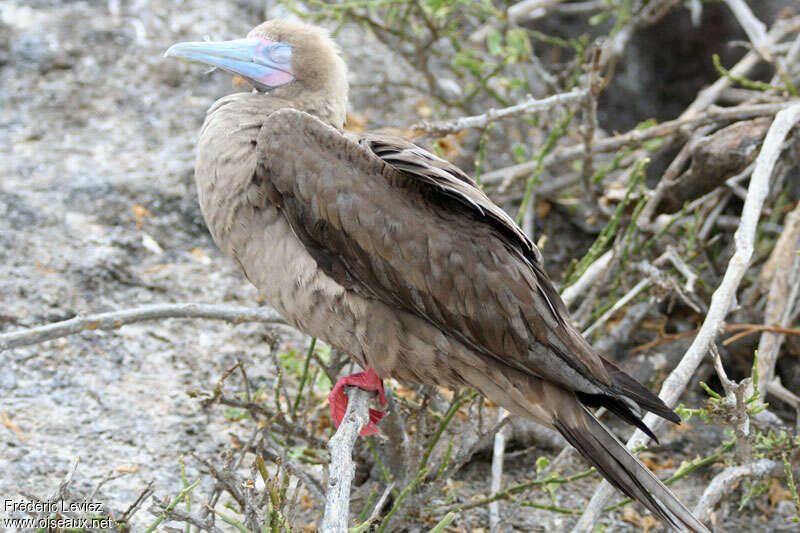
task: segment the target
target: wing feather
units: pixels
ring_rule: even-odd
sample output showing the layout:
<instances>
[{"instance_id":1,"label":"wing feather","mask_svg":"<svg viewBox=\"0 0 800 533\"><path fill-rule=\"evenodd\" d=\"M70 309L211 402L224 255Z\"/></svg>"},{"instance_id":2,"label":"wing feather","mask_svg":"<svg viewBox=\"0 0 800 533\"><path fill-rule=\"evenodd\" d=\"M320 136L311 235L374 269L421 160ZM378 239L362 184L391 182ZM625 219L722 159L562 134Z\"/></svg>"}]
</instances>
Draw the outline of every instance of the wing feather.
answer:
<instances>
[{"instance_id":1,"label":"wing feather","mask_svg":"<svg viewBox=\"0 0 800 533\"><path fill-rule=\"evenodd\" d=\"M270 183L280 196L280 205L292 228L321 265L350 289L417 314L484 355L529 374L548 379L570 389L590 393L606 393L610 382L602 360L566 322L566 309L541 266L539 252L510 218L475 186L471 179L448 163L406 141L380 136L350 137L304 113L286 108L271 115L258 137L259 156L255 179Z\"/></svg>"}]
</instances>

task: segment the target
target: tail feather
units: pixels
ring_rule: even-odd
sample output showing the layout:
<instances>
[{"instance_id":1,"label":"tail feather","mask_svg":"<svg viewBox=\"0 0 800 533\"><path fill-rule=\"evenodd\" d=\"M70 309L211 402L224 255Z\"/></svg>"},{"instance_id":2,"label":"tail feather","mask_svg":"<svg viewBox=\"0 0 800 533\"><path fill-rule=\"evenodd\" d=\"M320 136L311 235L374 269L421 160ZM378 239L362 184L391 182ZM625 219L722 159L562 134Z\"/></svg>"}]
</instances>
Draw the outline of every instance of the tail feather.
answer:
<instances>
[{"instance_id":1,"label":"tail feather","mask_svg":"<svg viewBox=\"0 0 800 533\"><path fill-rule=\"evenodd\" d=\"M562 405L553 425L611 484L631 498L641 503L657 517L674 529L680 531L686 528L695 533L709 533L708 529L673 495L671 491L644 466L589 412L576 402L572 405Z\"/></svg>"},{"instance_id":2,"label":"tail feather","mask_svg":"<svg viewBox=\"0 0 800 533\"><path fill-rule=\"evenodd\" d=\"M659 442L657 437L643 421L641 410L637 412L633 411L630 405L616 398L610 396L580 393L576 393L581 403L586 406L594 408L600 407L604 407L628 423L640 429L657 443Z\"/></svg>"},{"instance_id":3,"label":"tail feather","mask_svg":"<svg viewBox=\"0 0 800 533\"><path fill-rule=\"evenodd\" d=\"M603 358L604 367L611 379L612 385L622 396L631 399L642 408L670 421L676 423L681 423L680 417L671 409L656 395L636 380L623 371L613 363Z\"/></svg>"}]
</instances>

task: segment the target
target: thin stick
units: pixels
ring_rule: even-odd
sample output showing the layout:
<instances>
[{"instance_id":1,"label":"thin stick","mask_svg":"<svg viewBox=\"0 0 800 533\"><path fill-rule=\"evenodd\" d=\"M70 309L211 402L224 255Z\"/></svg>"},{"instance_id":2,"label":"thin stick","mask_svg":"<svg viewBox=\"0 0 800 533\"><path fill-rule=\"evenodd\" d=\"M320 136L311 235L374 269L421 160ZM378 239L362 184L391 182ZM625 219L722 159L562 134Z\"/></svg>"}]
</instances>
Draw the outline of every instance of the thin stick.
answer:
<instances>
[{"instance_id":1,"label":"thin stick","mask_svg":"<svg viewBox=\"0 0 800 533\"><path fill-rule=\"evenodd\" d=\"M506 13L506 18L507 22L513 25L517 24L523 21L540 18L546 15L548 9L564 2L566 0L523 0L508 7ZM490 30L498 24L489 23L478 28L469 38L470 42L477 43L483 41L488 35Z\"/></svg>"},{"instance_id":2,"label":"thin stick","mask_svg":"<svg viewBox=\"0 0 800 533\"><path fill-rule=\"evenodd\" d=\"M200 318L224 320L236 323L255 322L285 324L285 321L269 308L253 308L249 307L187 303L149 305L131 309L75 317L71 319L29 329L0 335L0 352L12 348L34 344L87 331L117 329L127 324L148 320L168 318Z\"/></svg>"},{"instance_id":3,"label":"thin stick","mask_svg":"<svg viewBox=\"0 0 800 533\"><path fill-rule=\"evenodd\" d=\"M800 104L795 103L792 107L780 111L771 125L758 156L749 186L746 200L742 210L741 225L734 235L735 250L722 281L712 297L707 315L694 341L678 365L663 383L660 397L668 405L674 405L684 390L707 352L735 299L737 289L748 267L753 254L756 229L765 198L769 189L769 181L788 133L800 119ZM610 484L604 481L597 490L580 519L573 529L573 533L589 533L614 491ZM646 445L649 439L642 431L637 429L627 444L630 449ZM658 417L649 412L643 422L655 432L662 427Z\"/></svg>"},{"instance_id":4,"label":"thin stick","mask_svg":"<svg viewBox=\"0 0 800 533\"><path fill-rule=\"evenodd\" d=\"M766 26L753 13L747 4L744 0L724 0L729 7L749 38L754 48L762 57L768 61L772 61L772 55L769 49L770 42L766 32Z\"/></svg>"},{"instance_id":5,"label":"thin stick","mask_svg":"<svg viewBox=\"0 0 800 533\"><path fill-rule=\"evenodd\" d=\"M651 283L650 279L645 278L640 281L588 328L582 332L582 335L587 336L594 332L597 328L603 324L621 308L623 307L643 290L648 287Z\"/></svg>"},{"instance_id":6,"label":"thin stick","mask_svg":"<svg viewBox=\"0 0 800 533\"><path fill-rule=\"evenodd\" d=\"M606 252L597 259L588 267L577 281L562 291L561 296L566 305L569 306L580 296L585 295L587 291L607 269L613 257L614 253L613 249Z\"/></svg>"},{"instance_id":7,"label":"thin stick","mask_svg":"<svg viewBox=\"0 0 800 533\"><path fill-rule=\"evenodd\" d=\"M347 410L340 426L328 443L328 448L330 455L330 471L326 494L325 512L320 530L324 533L343 533L348 531L349 519L350 489L355 473L355 465L352 456L356 440L361 430L369 422L368 405L372 392L358 388L349 388Z\"/></svg>"},{"instance_id":8,"label":"thin stick","mask_svg":"<svg viewBox=\"0 0 800 533\"><path fill-rule=\"evenodd\" d=\"M490 109L485 113L453 120L434 122L423 121L412 126L412 129L423 130L437 136L473 128L483 128L491 123L506 117L519 115L530 112L546 110L553 107L571 105L580 103L587 97L588 89L574 89L570 92L558 94L542 99L536 99L531 96L525 101L516 105L500 109Z\"/></svg>"},{"instance_id":9,"label":"thin stick","mask_svg":"<svg viewBox=\"0 0 800 533\"><path fill-rule=\"evenodd\" d=\"M702 90L692 104L682 113L681 118L689 119L696 117L717 100L723 91L731 85L731 78L723 76L710 86ZM786 35L795 30L800 21L800 17L777 21L768 33L769 44L776 43ZM755 51L750 51L729 71L732 77L741 77L747 75L761 60L760 54Z\"/></svg>"},{"instance_id":10,"label":"thin stick","mask_svg":"<svg viewBox=\"0 0 800 533\"><path fill-rule=\"evenodd\" d=\"M787 334L800 335L800 330L759 324L725 324L720 328L729 331L741 331L723 341L723 345L727 345L736 340L744 336L763 331L781 334ZM646 351L656 346L670 341L682 339L696 335L699 331L699 329L689 331L681 332L665 335L655 340L638 346L632 349L630 353L633 354Z\"/></svg>"}]
</instances>

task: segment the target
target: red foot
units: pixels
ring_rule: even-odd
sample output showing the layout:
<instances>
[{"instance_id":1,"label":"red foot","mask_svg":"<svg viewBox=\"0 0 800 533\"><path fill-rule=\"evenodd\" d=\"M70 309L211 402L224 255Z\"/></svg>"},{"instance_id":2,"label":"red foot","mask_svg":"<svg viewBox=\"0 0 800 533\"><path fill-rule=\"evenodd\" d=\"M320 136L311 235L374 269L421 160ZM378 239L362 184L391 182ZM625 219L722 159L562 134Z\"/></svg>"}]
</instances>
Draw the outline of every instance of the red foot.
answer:
<instances>
[{"instance_id":1,"label":"red foot","mask_svg":"<svg viewBox=\"0 0 800 533\"><path fill-rule=\"evenodd\" d=\"M334 425L338 428L346 412L348 403L348 399L344 392L344 386L348 385L358 387L365 390L378 391L380 401L383 406L387 405L382 381L372 369L367 370L338 379L329 396L330 413L333 420ZM379 429L376 424L384 417L385 412L380 410L369 409L369 416L370 420L360 431L361 436L373 435L379 433Z\"/></svg>"}]
</instances>

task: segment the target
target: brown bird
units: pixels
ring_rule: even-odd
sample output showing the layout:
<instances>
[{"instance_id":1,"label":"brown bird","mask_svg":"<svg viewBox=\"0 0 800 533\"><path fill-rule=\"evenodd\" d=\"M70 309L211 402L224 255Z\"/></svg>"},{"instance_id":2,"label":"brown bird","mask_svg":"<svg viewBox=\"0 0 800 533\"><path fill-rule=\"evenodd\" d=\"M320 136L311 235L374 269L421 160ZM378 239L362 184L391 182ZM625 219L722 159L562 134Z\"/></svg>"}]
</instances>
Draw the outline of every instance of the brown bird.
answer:
<instances>
[{"instance_id":1,"label":"brown bird","mask_svg":"<svg viewBox=\"0 0 800 533\"><path fill-rule=\"evenodd\" d=\"M586 409L602 406L650 434L641 419L644 408L676 423L681 419L656 396L593 349L569 322L567 310L543 266L540 252L503 210L494 204L463 171L403 138L379 134L356 135L343 131L348 88L346 68L333 41L318 27L275 19L254 28L245 39L222 42L178 43L166 55L209 64L245 78L256 90L227 96L212 104L201 130L196 165L196 180L201 208L216 244L239 265L263 298L291 324L352 356L366 371L340 380L331 395L331 412L338 426L346 405L343 383L379 391L384 404L382 378L434 385L470 386L509 411L558 431L619 490L641 503L670 527L706 533L705 526ZM375 432L382 412L374 411L365 433Z\"/></svg>"}]
</instances>

